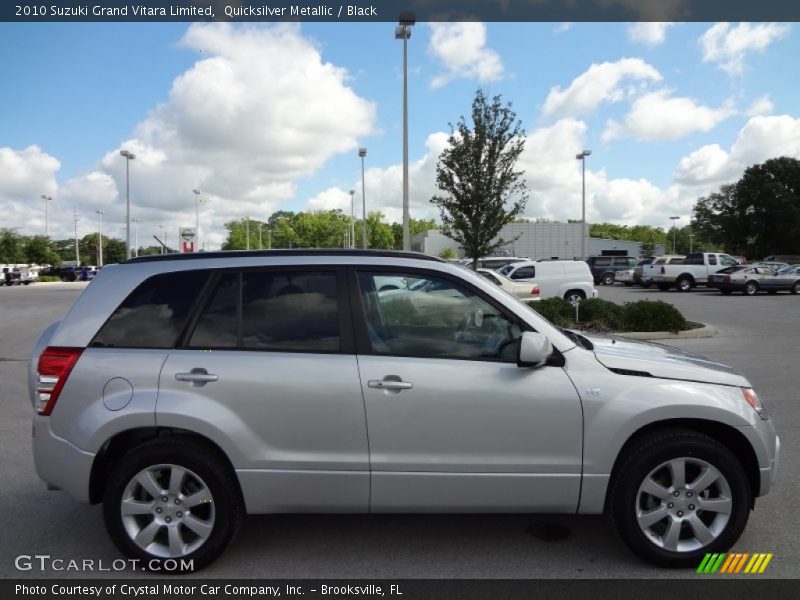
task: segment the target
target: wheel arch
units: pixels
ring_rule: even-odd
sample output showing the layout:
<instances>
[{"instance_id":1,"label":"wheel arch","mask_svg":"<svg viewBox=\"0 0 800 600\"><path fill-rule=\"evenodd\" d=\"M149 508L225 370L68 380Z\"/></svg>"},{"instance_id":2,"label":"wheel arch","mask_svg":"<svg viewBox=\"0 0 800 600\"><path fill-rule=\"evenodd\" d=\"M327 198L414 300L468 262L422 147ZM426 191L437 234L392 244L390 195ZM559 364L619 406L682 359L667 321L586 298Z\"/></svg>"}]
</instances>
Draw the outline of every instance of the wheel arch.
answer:
<instances>
[{"instance_id":1,"label":"wheel arch","mask_svg":"<svg viewBox=\"0 0 800 600\"><path fill-rule=\"evenodd\" d=\"M153 426L136 428L118 432L102 445L93 462L89 482L89 500L92 505L102 502L109 476L115 464L133 449L147 441L158 438L166 441L179 437L184 440L190 439L205 446L219 456L234 475L235 470L231 461L221 447L205 436L189 430L172 427L159 427ZM236 476L239 496L242 497L242 490Z\"/></svg>"},{"instance_id":2,"label":"wheel arch","mask_svg":"<svg viewBox=\"0 0 800 600\"><path fill-rule=\"evenodd\" d=\"M626 454L634 444L647 435L657 431L672 429L686 429L705 434L725 446L743 466L752 492L753 506L760 491L760 473L758 459L752 446L746 437L734 427L717 421L695 418L677 418L655 421L644 425L630 435L618 452L612 469L606 494L606 511L608 507L608 491L613 489L613 482L618 473Z\"/></svg>"}]
</instances>

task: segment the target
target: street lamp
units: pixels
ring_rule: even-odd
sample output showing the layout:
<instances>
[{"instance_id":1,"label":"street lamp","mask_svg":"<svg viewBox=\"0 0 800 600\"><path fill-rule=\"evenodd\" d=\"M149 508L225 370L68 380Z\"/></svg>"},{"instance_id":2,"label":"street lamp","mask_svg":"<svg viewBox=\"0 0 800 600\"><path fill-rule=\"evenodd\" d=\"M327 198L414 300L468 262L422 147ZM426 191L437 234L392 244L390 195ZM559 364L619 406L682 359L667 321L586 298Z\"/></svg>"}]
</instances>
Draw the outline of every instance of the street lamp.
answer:
<instances>
[{"instance_id":1,"label":"street lamp","mask_svg":"<svg viewBox=\"0 0 800 600\"><path fill-rule=\"evenodd\" d=\"M197 189L193 189L196 199L196 220L195 243L195 251L199 251L199 237L200 239L199 230L199 207L201 191Z\"/></svg>"},{"instance_id":2,"label":"street lamp","mask_svg":"<svg viewBox=\"0 0 800 600\"><path fill-rule=\"evenodd\" d=\"M130 197L129 174L129 166L131 160L135 159L135 155L129 151L122 149L119 154L126 159L126 257L131 259L130 220L131 220L130 213Z\"/></svg>"},{"instance_id":3,"label":"street lamp","mask_svg":"<svg viewBox=\"0 0 800 600\"><path fill-rule=\"evenodd\" d=\"M102 217L105 211L99 210L94 211L99 215L98 242L98 267L103 267L103 256L102 233Z\"/></svg>"},{"instance_id":4,"label":"street lamp","mask_svg":"<svg viewBox=\"0 0 800 600\"><path fill-rule=\"evenodd\" d=\"M671 216L670 219L673 223L672 225L673 231L673 254L677 253L676 252L676 226L675 222L680 219L680 216Z\"/></svg>"},{"instance_id":5,"label":"street lamp","mask_svg":"<svg viewBox=\"0 0 800 600\"><path fill-rule=\"evenodd\" d=\"M409 203L408 160L408 71L407 48L411 33L411 28L415 23L415 17L413 13L401 13L398 24L395 29L395 39L403 39L403 220L402 224L403 230L403 250L410 251L410 226Z\"/></svg>"},{"instance_id":6,"label":"street lamp","mask_svg":"<svg viewBox=\"0 0 800 600\"><path fill-rule=\"evenodd\" d=\"M138 251L139 247L138 240L138 229L139 219L133 217L132 222L134 223L135 245L135 256L138 256Z\"/></svg>"},{"instance_id":7,"label":"street lamp","mask_svg":"<svg viewBox=\"0 0 800 600\"><path fill-rule=\"evenodd\" d=\"M48 224L48 203L54 199L50 196L46 195L41 195L41 197L45 202L45 237L49 237Z\"/></svg>"},{"instance_id":8,"label":"street lamp","mask_svg":"<svg viewBox=\"0 0 800 600\"><path fill-rule=\"evenodd\" d=\"M355 248L355 238L354 215L354 198L355 190L351 189L349 192L351 199L351 205L350 228L350 248Z\"/></svg>"},{"instance_id":9,"label":"street lamp","mask_svg":"<svg viewBox=\"0 0 800 600\"><path fill-rule=\"evenodd\" d=\"M582 215L581 222L582 226L581 235L581 257L582 259L586 257L585 239L586 237L586 204L585 181L585 158L591 155L591 150L583 150L580 154L576 155L576 159L582 161Z\"/></svg>"},{"instance_id":10,"label":"street lamp","mask_svg":"<svg viewBox=\"0 0 800 600\"><path fill-rule=\"evenodd\" d=\"M362 190L362 248L367 249L367 219L365 193L365 159L367 152L366 148L360 147L358 153L361 160Z\"/></svg>"}]
</instances>

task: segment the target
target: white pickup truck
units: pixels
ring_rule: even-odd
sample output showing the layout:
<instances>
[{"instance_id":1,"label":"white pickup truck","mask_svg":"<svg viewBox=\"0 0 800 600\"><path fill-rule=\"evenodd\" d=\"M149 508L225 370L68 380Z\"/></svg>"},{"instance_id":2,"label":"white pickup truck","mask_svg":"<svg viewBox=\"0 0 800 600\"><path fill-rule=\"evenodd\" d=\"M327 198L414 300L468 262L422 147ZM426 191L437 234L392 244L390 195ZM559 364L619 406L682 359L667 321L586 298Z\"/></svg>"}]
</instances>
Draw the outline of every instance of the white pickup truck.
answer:
<instances>
[{"instance_id":1,"label":"white pickup truck","mask_svg":"<svg viewBox=\"0 0 800 600\"><path fill-rule=\"evenodd\" d=\"M731 256L721 253L693 253L686 256L682 264L664 264L655 270L652 276L652 281L661 290L667 290L674 286L678 291L686 292L698 285L706 285L708 281L708 276L725 267L734 266L738 264Z\"/></svg>"}]
</instances>

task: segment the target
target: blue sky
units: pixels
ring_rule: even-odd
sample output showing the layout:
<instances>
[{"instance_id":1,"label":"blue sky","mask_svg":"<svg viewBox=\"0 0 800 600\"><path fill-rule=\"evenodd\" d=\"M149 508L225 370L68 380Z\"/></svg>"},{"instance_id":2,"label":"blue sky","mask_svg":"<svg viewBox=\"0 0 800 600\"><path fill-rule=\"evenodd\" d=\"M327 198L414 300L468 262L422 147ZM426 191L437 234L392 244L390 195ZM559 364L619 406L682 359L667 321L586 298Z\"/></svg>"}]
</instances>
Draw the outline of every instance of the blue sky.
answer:
<instances>
[{"instance_id":1,"label":"blue sky","mask_svg":"<svg viewBox=\"0 0 800 600\"><path fill-rule=\"evenodd\" d=\"M396 177L401 159L401 43L393 38L393 24L308 24L290 28L280 40L254 37L243 42L245 27L231 27L221 36L211 27L188 34L189 24L4 24L0 25L0 53L13 59L0 62L4 109L0 114L0 203L19 230L41 228L39 193L52 193L87 214L102 206L117 236L121 222L121 167L113 157L126 142L141 149L143 161L132 164L134 191L139 182L137 204L148 227L185 224L193 187L203 184L211 201L202 208L209 246L221 242L223 221L246 215L261 217L276 209L345 207L348 189L359 185L360 167L355 148L368 147L368 198L393 221L399 202ZM800 153L798 83L791 74L800 46L794 26L717 26L693 22L635 35L626 24L476 23L481 30L436 30L428 24L415 25L409 45L410 160L419 163L412 179L415 215L434 216L426 201L433 191L432 173L441 135L468 108L477 86L511 100L529 135L539 132L545 142L529 145L530 186L535 193L527 216L557 218L577 217L578 165L572 157L584 147L592 149L586 190L596 201L590 214L593 219L660 224L666 214L678 210L688 218L693 198L740 174L746 163L768 159L771 152ZM254 124L277 117L280 155L266 159L273 150L268 132L248 147L234 131L218 131L214 113L192 114L214 105L224 112L245 97ZM563 106L546 115L545 103L556 87L563 92L584 74L582 94L596 97L586 107ZM217 59L237 70L230 86L216 86L214 71L197 64ZM604 94L596 87L614 73L620 73L618 84ZM190 72L180 100L170 95L175 81ZM55 236L68 233L72 221L53 225ZM247 134L248 113L231 120ZM452 77L435 89L431 82L446 72ZM282 83L273 90L268 77L281 72ZM605 63L607 72L589 72L591 66ZM242 96L224 96L239 84ZM336 73L316 70L319 65L334 66ZM317 80L323 96L312 101ZM609 120L622 125L609 135ZM283 47L299 48L292 54L280 54ZM774 149L765 141L779 135ZM682 131L673 135L671 118ZM553 176L535 174L537 167Z\"/></svg>"}]
</instances>

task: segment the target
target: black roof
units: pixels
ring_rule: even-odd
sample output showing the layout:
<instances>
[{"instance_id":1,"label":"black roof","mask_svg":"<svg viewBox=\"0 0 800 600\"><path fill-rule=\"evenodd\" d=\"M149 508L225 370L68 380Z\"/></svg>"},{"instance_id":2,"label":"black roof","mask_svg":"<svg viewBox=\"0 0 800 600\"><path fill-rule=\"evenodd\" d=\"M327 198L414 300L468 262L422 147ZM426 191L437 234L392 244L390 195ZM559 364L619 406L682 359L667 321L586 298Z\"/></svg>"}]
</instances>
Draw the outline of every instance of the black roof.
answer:
<instances>
[{"instance_id":1,"label":"black roof","mask_svg":"<svg viewBox=\"0 0 800 600\"><path fill-rule=\"evenodd\" d=\"M301 249L247 250L239 250L187 253L171 253L140 256L126 260L123 264L128 263L154 262L180 260L265 257L319 256L327 256L344 257L348 256L363 257L381 257L404 258L427 260L437 262L444 262L443 259L436 257L414 252L383 250L344 249L310 249L305 248Z\"/></svg>"}]
</instances>

